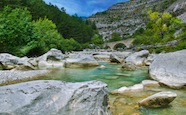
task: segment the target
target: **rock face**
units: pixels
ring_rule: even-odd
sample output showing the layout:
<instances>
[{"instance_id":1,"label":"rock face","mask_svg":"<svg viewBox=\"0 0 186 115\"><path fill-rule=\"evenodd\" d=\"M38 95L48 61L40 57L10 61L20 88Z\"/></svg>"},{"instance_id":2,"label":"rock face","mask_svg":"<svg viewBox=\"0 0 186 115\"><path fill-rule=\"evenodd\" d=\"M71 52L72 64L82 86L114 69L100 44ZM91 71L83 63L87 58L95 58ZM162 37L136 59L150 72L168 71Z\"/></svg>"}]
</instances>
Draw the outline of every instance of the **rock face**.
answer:
<instances>
[{"instance_id":1,"label":"rock face","mask_svg":"<svg viewBox=\"0 0 186 115\"><path fill-rule=\"evenodd\" d=\"M171 103L177 96L177 94L172 92L161 92L157 93L142 100L138 103L140 105L138 106L148 107L155 108L159 107L163 107L169 105L169 103Z\"/></svg>"},{"instance_id":2,"label":"rock face","mask_svg":"<svg viewBox=\"0 0 186 115\"><path fill-rule=\"evenodd\" d=\"M13 69L24 70L30 70L34 69L34 65L33 67L28 61L27 63L27 60L17 57L7 53L1 53L0 56L0 61L2 68L2 69L9 70Z\"/></svg>"},{"instance_id":3,"label":"rock face","mask_svg":"<svg viewBox=\"0 0 186 115\"><path fill-rule=\"evenodd\" d=\"M173 4L168 7L167 11L173 14L175 15L173 16L176 16L184 22L186 23L186 1L184 0L176 0Z\"/></svg>"},{"instance_id":4,"label":"rock face","mask_svg":"<svg viewBox=\"0 0 186 115\"><path fill-rule=\"evenodd\" d=\"M31 81L33 82L29 82L13 85L0 87L0 114L4 114L25 115L109 115L109 113L107 107L107 100L108 102L107 93L107 89L106 87L107 85L101 82L95 81L80 83L66 83L59 81Z\"/></svg>"},{"instance_id":5,"label":"rock face","mask_svg":"<svg viewBox=\"0 0 186 115\"><path fill-rule=\"evenodd\" d=\"M73 68L86 67L98 66L99 64L98 63L92 55L78 54L77 55L70 58L67 58L65 62L65 67L69 68Z\"/></svg>"},{"instance_id":6,"label":"rock face","mask_svg":"<svg viewBox=\"0 0 186 115\"><path fill-rule=\"evenodd\" d=\"M185 72L186 64L186 50L180 50L182 51L172 52L174 53L159 54L156 58L152 63L149 68L149 73L151 78L160 82L172 88L180 88L186 85L186 70Z\"/></svg>"},{"instance_id":7,"label":"rock face","mask_svg":"<svg viewBox=\"0 0 186 115\"><path fill-rule=\"evenodd\" d=\"M46 76L51 72L47 70L33 70L25 71L9 70L3 70L5 71L0 71L0 84L7 84L13 82L20 82L22 80L32 79L40 76Z\"/></svg>"},{"instance_id":8,"label":"rock face","mask_svg":"<svg viewBox=\"0 0 186 115\"><path fill-rule=\"evenodd\" d=\"M91 21L94 22L95 22L100 34L101 34L106 41L107 39L111 38L111 34L114 32L120 33L119 34L123 37L127 37L131 36L134 32L142 27L142 28L145 27L145 24L147 20L146 15L146 11L149 11L149 9L154 9L155 11L159 11L163 12L165 9L169 7L172 2L173 1L167 0L129 0L131 1L116 4L112 6L107 10L103 12L99 12L92 16L87 19Z\"/></svg>"}]
</instances>

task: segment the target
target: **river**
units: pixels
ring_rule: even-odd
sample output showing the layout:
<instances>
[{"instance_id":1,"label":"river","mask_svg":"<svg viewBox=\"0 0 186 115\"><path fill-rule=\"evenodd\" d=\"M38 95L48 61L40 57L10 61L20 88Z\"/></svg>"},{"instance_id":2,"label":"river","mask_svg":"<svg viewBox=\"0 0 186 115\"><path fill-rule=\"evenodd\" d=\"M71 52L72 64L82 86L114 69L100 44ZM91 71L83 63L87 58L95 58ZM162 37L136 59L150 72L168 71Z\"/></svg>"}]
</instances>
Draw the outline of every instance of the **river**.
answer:
<instances>
[{"instance_id":1,"label":"river","mask_svg":"<svg viewBox=\"0 0 186 115\"><path fill-rule=\"evenodd\" d=\"M70 82L80 82L94 80L98 80L104 82L108 84L109 96L109 103L110 109L113 115L184 115L186 112L186 91L185 89L179 90L175 90L168 88L164 86L156 88L146 88L144 91L120 95L112 94L110 92L115 89L119 88L123 86L131 86L135 84L142 83L140 82L148 78L148 72L147 68L144 68L133 71L125 71L121 69L121 65L117 64L110 64L105 62L101 62L100 65L103 65L107 67L103 69L102 69L98 67L94 67L81 69L77 69L67 68L55 71L55 75L46 78L46 79L59 80ZM177 93L178 97L167 107L154 109L150 108L147 108L139 107L137 103L140 100L160 91L172 91Z\"/></svg>"}]
</instances>

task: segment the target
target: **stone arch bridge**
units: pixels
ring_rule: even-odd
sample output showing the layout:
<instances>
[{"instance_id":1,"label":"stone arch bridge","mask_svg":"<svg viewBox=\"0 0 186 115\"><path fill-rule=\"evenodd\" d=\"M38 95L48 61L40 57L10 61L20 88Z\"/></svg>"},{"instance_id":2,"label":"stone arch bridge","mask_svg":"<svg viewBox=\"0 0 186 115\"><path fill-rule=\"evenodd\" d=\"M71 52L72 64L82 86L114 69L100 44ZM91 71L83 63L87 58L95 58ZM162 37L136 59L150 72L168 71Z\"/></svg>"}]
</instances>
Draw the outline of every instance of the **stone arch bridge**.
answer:
<instances>
[{"instance_id":1,"label":"stone arch bridge","mask_svg":"<svg viewBox=\"0 0 186 115\"><path fill-rule=\"evenodd\" d=\"M104 47L108 47L113 50L114 50L117 45L122 44L126 46L128 48L131 46L134 39L130 38L132 39L128 39L114 42L109 42L104 44Z\"/></svg>"}]
</instances>

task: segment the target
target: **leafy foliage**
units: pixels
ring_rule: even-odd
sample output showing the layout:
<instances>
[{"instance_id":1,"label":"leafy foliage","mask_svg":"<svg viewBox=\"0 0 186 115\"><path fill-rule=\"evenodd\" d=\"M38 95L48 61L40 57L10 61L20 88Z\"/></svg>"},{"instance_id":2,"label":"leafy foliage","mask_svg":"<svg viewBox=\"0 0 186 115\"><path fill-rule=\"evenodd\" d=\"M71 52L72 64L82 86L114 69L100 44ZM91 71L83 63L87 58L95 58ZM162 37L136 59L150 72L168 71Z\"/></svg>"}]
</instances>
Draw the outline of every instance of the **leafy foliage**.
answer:
<instances>
[{"instance_id":1,"label":"leafy foliage","mask_svg":"<svg viewBox=\"0 0 186 115\"><path fill-rule=\"evenodd\" d=\"M96 31L95 30L95 24L90 22L87 23L81 19L81 18L76 15L70 16L67 14L66 13L64 8L60 8L60 9L56 6L51 4L47 5L43 0L2 0L1 4L0 5L0 11L4 6L8 5L11 7L15 8L20 7L27 7L30 12L31 12L32 18L33 20L37 20L40 18L49 18L47 19L54 21L52 22L56 24L56 27L58 31L64 38L69 39L74 38L77 42L82 43L90 42Z\"/></svg>"},{"instance_id":2,"label":"leafy foliage","mask_svg":"<svg viewBox=\"0 0 186 115\"><path fill-rule=\"evenodd\" d=\"M91 43L97 46L101 47L101 45L105 42L102 40L102 36L98 35L94 35L91 41Z\"/></svg>"},{"instance_id":3,"label":"leafy foliage","mask_svg":"<svg viewBox=\"0 0 186 115\"><path fill-rule=\"evenodd\" d=\"M30 42L34 39L32 36L32 27L31 18L32 18L28 10L26 9L21 9L15 8L17 9L12 9L9 7L5 7L2 13L0 13L0 47L0 51L5 52L10 52L14 53L18 52L19 49L26 44Z\"/></svg>"},{"instance_id":4,"label":"leafy foliage","mask_svg":"<svg viewBox=\"0 0 186 115\"><path fill-rule=\"evenodd\" d=\"M155 52L166 51L172 51L185 48L183 46L183 45L185 42L179 45L180 41L179 43L180 40L183 41L183 39L181 39L181 35L183 38L184 33L186 32L184 28L183 30L184 23L181 20L177 18L172 16L170 13L166 12L162 13L156 12L148 12L150 21L146 26L146 28L144 31L143 29L136 31L135 35L134 33L135 41L134 39L134 44L139 45L164 45L164 47L157 48ZM168 42L174 41L175 39L178 43L178 45L176 47L170 48L167 46L166 46ZM181 31L181 34L178 34L178 36L175 36L175 33L179 31Z\"/></svg>"},{"instance_id":5,"label":"leafy foliage","mask_svg":"<svg viewBox=\"0 0 186 115\"><path fill-rule=\"evenodd\" d=\"M87 44L91 42L91 40L95 33L97 33L95 23L87 21L83 21L81 18L76 15L70 16L66 13L64 8L59 9L58 7L51 4L47 5L43 0L1 0L0 3L0 52L6 52L11 53L15 55L21 56L26 55L30 56L41 55L47 51L51 48L56 48L62 50L63 52L67 51L78 50L82 50L82 44L86 43Z\"/></svg>"},{"instance_id":6,"label":"leafy foliage","mask_svg":"<svg viewBox=\"0 0 186 115\"><path fill-rule=\"evenodd\" d=\"M115 32L113 32L111 36L111 40L110 38L109 42L119 41L123 39L122 38L119 33Z\"/></svg>"},{"instance_id":7,"label":"leafy foliage","mask_svg":"<svg viewBox=\"0 0 186 115\"><path fill-rule=\"evenodd\" d=\"M15 55L22 56L27 55L31 56L36 55L40 55L46 52L50 49L52 48L56 48L61 50L65 52L66 51L76 50L81 49L81 47L79 43L73 39L64 39L58 31L57 32L56 26L52 21L46 18L41 18L35 21L32 21L32 16L31 16L29 11L25 8L19 8L13 9L9 7L5 7L3 11L0 14L0 51L3 52L7 52L11 53Z\"/></svg>"}]
</instances>

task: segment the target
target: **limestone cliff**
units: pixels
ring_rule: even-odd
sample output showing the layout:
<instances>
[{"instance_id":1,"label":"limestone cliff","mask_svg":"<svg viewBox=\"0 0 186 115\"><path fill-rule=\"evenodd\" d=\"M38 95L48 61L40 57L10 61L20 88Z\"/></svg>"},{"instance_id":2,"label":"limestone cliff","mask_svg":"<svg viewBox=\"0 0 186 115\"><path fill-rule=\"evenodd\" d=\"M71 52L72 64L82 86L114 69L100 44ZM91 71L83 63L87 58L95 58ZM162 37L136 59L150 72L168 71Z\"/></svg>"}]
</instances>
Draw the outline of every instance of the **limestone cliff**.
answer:
<instances>
[{"instance_id":1,"label":"limestone cliff","mask_svg":"<svg viewBox=\"0 0 186 115\"><path fill-rule=\"evenodd\" d=\"M145 27L145 24L147 20L147 16L146 14L148 10L158 11L162 12L166 10L172 3L176 1L177 0L129 0L131 1L116 4L112 6L107 10L103 12L99 12L92 16L87 19L95 22L100 34L102 35L105 40L109 39L110 38L112 33L115 32L119 33L122 37L128 37L132 35L136 30L142 27ZM185 0L181 0L183 1Z\"/></svg>"}]
</instances>

